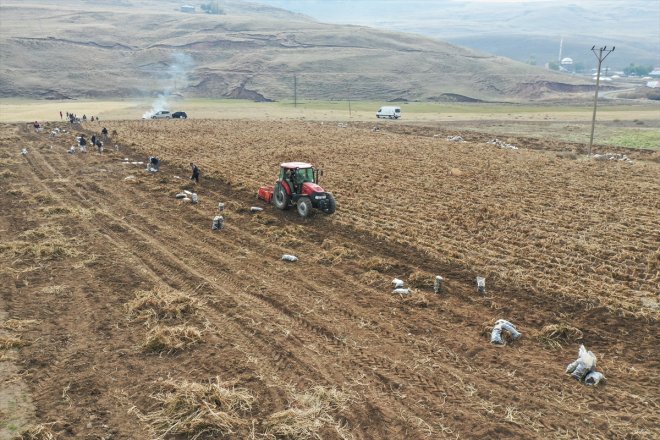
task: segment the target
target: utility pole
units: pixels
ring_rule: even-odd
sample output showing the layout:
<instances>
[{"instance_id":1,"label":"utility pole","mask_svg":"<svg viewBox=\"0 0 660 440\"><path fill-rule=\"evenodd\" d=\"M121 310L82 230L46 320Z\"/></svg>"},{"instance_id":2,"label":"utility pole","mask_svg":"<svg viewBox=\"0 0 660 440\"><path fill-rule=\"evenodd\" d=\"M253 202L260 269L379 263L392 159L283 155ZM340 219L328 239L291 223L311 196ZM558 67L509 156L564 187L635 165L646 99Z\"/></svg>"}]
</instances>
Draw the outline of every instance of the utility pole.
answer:
<instances>
[{"instance_id":1,"label":"utility pole","mask_svg":"<svg viewBox=\"0 0 660 440\"><path fill-rule=\"evenodd\" d=\"M294 75L294 107L297 107L297 78L295 74Z\"/></svg>"},{"instance_id":2,"label":"utility pole","mask_svg":"<svg viewBox=\"0 0 660 440\"><path fill-rule=\"evenodd\" d=\"M349 118L352 118L351 109L351 90L349 86L348 91L348 104L349 114Z\"/></svg>"},{"instance_id":3,"label":"utility pole","mask_svg":"<svg viewBox=\"0 0 660 440\"><path fill-rule=\"evenodd\" d=\"M598 59L598 64L596 84L594 103L593 115L592 120L591 132L588 151L588 155L591 155L595 125L597 106L598 94L600 78L601 66L603 61L609 54L615 50L614 45L611 49L607 49L607 45L596 50L594 45L591 50Z\"/></svg>"}]
</instances>

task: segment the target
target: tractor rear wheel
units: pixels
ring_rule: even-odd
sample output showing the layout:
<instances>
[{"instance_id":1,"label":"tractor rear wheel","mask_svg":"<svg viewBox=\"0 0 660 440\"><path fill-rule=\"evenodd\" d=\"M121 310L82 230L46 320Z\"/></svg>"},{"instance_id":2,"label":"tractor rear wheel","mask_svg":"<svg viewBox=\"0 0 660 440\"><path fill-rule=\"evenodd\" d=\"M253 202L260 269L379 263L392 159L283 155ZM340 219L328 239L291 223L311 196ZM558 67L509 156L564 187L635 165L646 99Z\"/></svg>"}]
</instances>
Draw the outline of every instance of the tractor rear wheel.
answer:
<instances>
[{"instance_id":1,"label":"tractor rear wheel","mask_svg":"<svg viewBox=\"0 0 660 440\"><path fill-rule=\"evenodd\" d=\"M285 189L281 184L278 184L275 189L273 199L275 206L279 209L284 210L288 209L289 205L290 198Z\"/></svg>"},{"instance_id":2,"label":"tractor rear wheel","mask_svg":"<svg viewBox=\"0 0 660 440\"><path fill-rule=\"evenodd\" d=\"M300 216L304 218L309 216L311 213L313 208L312 205L311 200L305 197L298 199L297 206L297 210Z\"/></svg>"},{"instance_id":3,"label":"tractor rear wheel","mask_svg":"<svg viewBox=\"0 0 660 440\"><path fill-rule=\"evenodd\" d=\"M336 210L336 202L334 198L331 194L328 194L328 198L327 203L328 201L327 207L323 211L327 214L333 214Z\"/></svg>"}]
</instances>

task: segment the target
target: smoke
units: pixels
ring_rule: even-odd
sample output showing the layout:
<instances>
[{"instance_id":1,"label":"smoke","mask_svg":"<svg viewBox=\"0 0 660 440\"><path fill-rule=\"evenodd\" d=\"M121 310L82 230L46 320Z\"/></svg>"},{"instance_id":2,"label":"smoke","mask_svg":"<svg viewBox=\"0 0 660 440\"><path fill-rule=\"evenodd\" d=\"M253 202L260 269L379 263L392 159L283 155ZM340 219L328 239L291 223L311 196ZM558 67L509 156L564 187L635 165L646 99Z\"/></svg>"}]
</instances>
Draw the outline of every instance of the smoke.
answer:
<instances>
[{"instance_id":1,"label":"smoke","mask_svg":"<svg viewBox=\"0 0 660 440\"><path fill-rule=\"evenodd\" d=\"M169 102L173 94L177 94L181 90L185 90L189 84L189 74L194 66L194 60L190 55L179 52L172 54L170 62L167 68L163 73L161 82L163 91L159 93L152 104L151 109L143 114L143 119L148 119L159 111L165 110L169 110Z\"/></svg>"}]
</instances>

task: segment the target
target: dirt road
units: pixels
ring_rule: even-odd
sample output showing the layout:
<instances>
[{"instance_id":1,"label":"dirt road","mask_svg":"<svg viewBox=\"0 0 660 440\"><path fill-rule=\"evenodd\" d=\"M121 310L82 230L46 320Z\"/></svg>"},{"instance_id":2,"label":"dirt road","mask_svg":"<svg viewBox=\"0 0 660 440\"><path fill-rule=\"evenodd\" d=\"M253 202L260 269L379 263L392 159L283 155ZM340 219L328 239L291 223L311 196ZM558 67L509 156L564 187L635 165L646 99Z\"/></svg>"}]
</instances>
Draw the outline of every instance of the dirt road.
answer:
<instances>
[{"instance_id":1,"label":"dirt road","mask_svg":"<svg viewBox=\"0 0 660 440\"><path fill-rule=\"evenodd\" d=\"M4 351L16 353L14 381L27 385L34 410L33 423L48 423L63 438L139 439L154 436L153 426L143 417L161 408L156 396L168 380L207 383L217 377L228 386L246 389L254 396L254 404L223 438L275 437L272 414L302 405L300 397L317 387L342 393L341 405L329 405L308 417L319 421L312 431L323 438L388 439L455 438L653 438L659 436L657 323L579 304L566 304L511 288L481 297L476 294L471 270L447 266L414 248L334 224L332 217L320 216L307 220L269 208L255 215L247 208L258 203L251 191L210 179L203 180L198 205L182 204L171 196L180 189L192 189L184 163L168 165L167 171L148 175L141 165L126 164L122 158L141 161L131 150L68 155L72 134L53 137L16 125L1 125L2 295L7 316L25 324L9 333L30 344ZM186 325L200 331L201 338L183 349L153 353L143 346L153 326L129 311L138 291L149 292L159 289L179 293L196 304L193 311L159 324ZM604 387L590 388L569 379L563 368L577 356L577 341L552 348L535 337L544 325L565 320L584 323L582 341L599 355L599 366L609 379ZM445 292L438 296L424 283L412 297L393 296L389 282L395 275L440 272L447 280ZM523 340L502 348L490 345L483 327L496 318L512 319L523 333ZM213 233L210 227L219 202L225 202L226 229ZM293 264L279 260L283 253L293 253L301 259Z\"/></svg>"}]
</instances>

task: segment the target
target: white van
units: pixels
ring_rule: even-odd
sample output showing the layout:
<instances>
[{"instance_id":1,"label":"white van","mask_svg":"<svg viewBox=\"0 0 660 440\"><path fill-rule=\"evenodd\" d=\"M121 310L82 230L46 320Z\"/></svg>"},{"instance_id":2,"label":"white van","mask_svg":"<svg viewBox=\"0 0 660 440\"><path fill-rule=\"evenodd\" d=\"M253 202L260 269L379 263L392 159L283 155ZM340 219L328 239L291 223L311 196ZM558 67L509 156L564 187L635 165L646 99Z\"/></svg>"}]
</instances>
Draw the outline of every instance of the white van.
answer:
<instances>
[{"instance_id":1,"label":"white van","mask_svg":"<svg viewBox=\"0 0 660 440\"><path fill-rule=\"evenodd\" d=\"M381 107L376 114L377 118L384 118L397 119L401 118L401 111L400 107L388 106L384 106L386 107Z\"/></svg>"}]
</instances>

